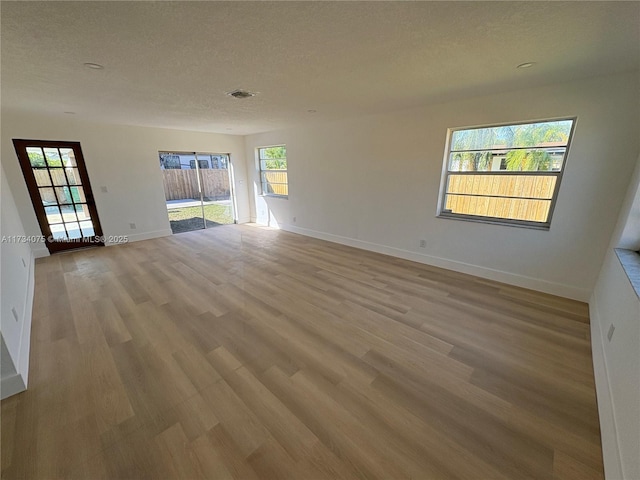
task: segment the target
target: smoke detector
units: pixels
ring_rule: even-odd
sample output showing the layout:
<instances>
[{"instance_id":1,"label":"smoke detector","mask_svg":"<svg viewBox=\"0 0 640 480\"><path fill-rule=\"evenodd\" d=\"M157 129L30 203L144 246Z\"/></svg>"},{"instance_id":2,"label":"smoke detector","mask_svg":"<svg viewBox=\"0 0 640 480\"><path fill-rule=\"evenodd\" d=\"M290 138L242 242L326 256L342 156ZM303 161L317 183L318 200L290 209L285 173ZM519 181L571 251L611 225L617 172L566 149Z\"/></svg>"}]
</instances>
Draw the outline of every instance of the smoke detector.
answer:
<instances>
[{"instance_id":1,"label":"smoke detector","mask_svg":"<svg viewBox=\"0 0 640 480\"><path fill-rule=\"evenodd\" d=\"M256 93L245 90L240 89L236 89L236 90L229 92L226 93L227 95L238 99L242 99L252 97L256 95Z\"/></svg>"}]
</instances>

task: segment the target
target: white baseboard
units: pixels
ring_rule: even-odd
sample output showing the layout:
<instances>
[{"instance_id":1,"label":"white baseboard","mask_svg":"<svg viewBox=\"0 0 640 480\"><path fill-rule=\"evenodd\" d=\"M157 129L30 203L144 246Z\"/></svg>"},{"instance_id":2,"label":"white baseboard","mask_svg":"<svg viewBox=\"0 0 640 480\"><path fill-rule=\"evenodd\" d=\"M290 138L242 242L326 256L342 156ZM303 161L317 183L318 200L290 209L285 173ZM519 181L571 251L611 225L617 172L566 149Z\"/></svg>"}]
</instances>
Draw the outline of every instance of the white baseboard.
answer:
<instances>
[{"instance_id":1,"label":"white baseboard","mask_svg":"<svg viewBox=\"0 0 640 480\"><path fill-rule=\"evenodd\" d=\"M16 394L26 390L26 384L23 379L21 374L15 373L17 374L10 375L1 379L0 386L1 395L0 396L2 400Z\"/></svg>"},{"instance_id":2,"label":"white baseboard","mask_svg":"<svg viewBox=\"0 0 640 480\"><path fill-rule=\"evenodd\" d=\"M154 231L134 234L120 235L105 235L105 246L111 246L120 244L123 242L112 241L108 241L110 237L115 239L117 237L127 237L129 242L139 241L173 235L171 228ZM50 254L48 250L44 244L36 244L38 245L32 248L32 252L35 258L41 258L49 256Z\"/></svg>"},{"instance_id":3,"label":"white baseboard","mask_svg":"<svg viewBox=\"0 0 640 480\"><path fill-rule=\"evenodd\" d=\"M12 358L15 369L15 373L9 375L1 379L0 388L2 400L3 399L26 390L28 384L30 349L30 342L32 319L35 282L35 255L32 249L29 257L27 286L22 310L23 314L21 325L20 342L16 358Z\"/></svg>"},{"instance_id":4,"label":"white baseboard","mask_svg":"<svg viewBox=\"0 0 640 480\"><path fill-rule=\"evenodd\" d=\"M378 244L304 228L288 224L278 226L283 230L337 243L430 265L476 276L508 284L585 302L589 300L590 294L589 290L521 275L447 259Z\"/></svg>"},{"instance_id":5,"label":"white baseboard","mask_svg":"<svg viewBox=\"0 0 640 480\"><path fill-rule=\"evenodd\" d=\"M122 242L109 242L109 237L115 238L118 237L127 237L129 242L134 242L139 241L168 236L172 235L172 231L170 228L160 230L141 233L134 234L120 235L105 235L106 239L105 245L109 246L118 245Z\"/></svg>"},{"instance_id":6,"label":"white baseboard","mask_svg":"<svg viewBox=\"0 0 640 480\"><path fill-rule=\"evenodd\" d=\"M21 375L25 390L28 384L29 369L30 349L30 340L35 289L35 257L32 253L28 267L29 271L27 289L24 306L22 311L24 312L23 317L21 337L21 341L16 368L17 373Z\"/></svg>"},{"instance_id":7,"label":"white baseboard","mask_svg":"<svg viewBox=\"0 0 640 480\"><path fill-rule=\"evenodd\" d=\"M44 244L37 244L37 246L32 246L32 251L34 258L41 258L49 256L50 254L48 250Z\"/></svg>"},{"instance_id":8,"label":"white baseboard","mask_svg":"<svg viewBox=\"0 0 640 480\"><path fill-rule=\"evenodd\" d=\"M604 337L600 327L602 320L595 294L593 294L589 303L592 355L601 434L605 475L606 479L611 480L623 479L622 466L617 430L615 419L612 394L610 386L606 357L604 353Z\"/></svg>"}]
</instances>

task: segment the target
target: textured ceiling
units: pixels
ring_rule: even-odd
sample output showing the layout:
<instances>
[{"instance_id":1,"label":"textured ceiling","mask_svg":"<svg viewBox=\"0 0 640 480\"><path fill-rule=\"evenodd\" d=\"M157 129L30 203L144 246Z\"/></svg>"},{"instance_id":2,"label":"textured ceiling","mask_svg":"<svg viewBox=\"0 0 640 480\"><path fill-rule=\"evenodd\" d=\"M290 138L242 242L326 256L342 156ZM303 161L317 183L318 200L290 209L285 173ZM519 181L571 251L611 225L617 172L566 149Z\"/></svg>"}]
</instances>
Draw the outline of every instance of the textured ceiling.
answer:
<instances>
[{"instance_id":1,"label":"textured ceiling","mask_svg":"<svg viewBox=\"0 0 640 480\"><path fill-rule=\"evenodd\" d=\"M72 110L77 118L104 122L239 134L253 133L309 123L397 109L464 96L486 94L587 77L640 69L640 2L144 2L1 2L1 72L3 109L29 111L61 116ZM256 97L240 100L224 95L239 87L260 93ZM90 70L82 66L85 61L105 65L104 70ZM522 62L538 62L532 69L515 69Z\"/></svg>"}]
</instances>

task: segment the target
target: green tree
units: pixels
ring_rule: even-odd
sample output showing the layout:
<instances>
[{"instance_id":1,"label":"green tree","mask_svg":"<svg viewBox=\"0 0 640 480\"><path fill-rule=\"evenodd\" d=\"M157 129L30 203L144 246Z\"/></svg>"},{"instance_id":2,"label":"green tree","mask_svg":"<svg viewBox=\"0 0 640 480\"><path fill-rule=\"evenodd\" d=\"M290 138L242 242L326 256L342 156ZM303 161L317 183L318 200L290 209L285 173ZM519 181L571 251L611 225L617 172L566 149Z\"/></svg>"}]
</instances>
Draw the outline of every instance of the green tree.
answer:
<instances>
[{"instance_id":1,"label":"green tree","mask_svg":"<svg viewBox=\"0 0 640 480\"><path fill-rule=\"evenodd\" d=\"M563 121L559 122L551 122L535 124L522 125L510 127L513 131L513 144L517 146L532 147L528 149L510 150L506 156L506 165L508 170L515 171L544 171L553 169L553 158L546 149L536 148L546 143L553 142L562 142L567 143L571 126L571 121Z\"/></svg>"},{"instance_id":2,"label":"green tree","mask_svg":"<svg viewBox=\"0 0 640 480\"><path fill-rule=\"evenodd\" d=\"M287 170L286 150L286 146L277 146L275 147L270 147L261 149L261 159L263 162L263 168L269 170Z\"/></svg>"},{"instance_id":3,"label":"green tree","mask_svg":"<svg viewBox=\"0 0 640 480\"><path fill-rule=\"evenodd\" d=\"M452 163L453 170L460 171L484 171L490 169L491 161L492 157L491 152L465 152L453 154Z\"/></svg>"},{"instance_id":4,"label":"green tree","mask_svg":"<svg viewBox=\"0 0 640 480\"><path fill-rule=\"evenodd\" d=\"M28 153L30 163L32 167L46 167L47 163L43 154L39 151L29 150ZM62 167L62 162L60 158L51 158L51 156L47 159L50 167Z\"/></svg>"},{"instance_id":5,"label":"green tree","mask_svg":"<svg viewBox=\"0 0 640 480\"><path fill-rule=\"evenodd\" d=\"M44 157L42 153L30 151L31 152L28 152L29 159L32 167L45 167L46 163Z\"/></svg>"},{"instance_id":6,"label":"green tree","mask_svg":"<svg viewBox=\"0 0 640 480\"><path fill-rule=\"evenodd\" d=\"M452 136L451 145L451 155L449 168L453 171L484 171L491 170L493 159L497 151L507 150L505 161L508 170L517 171L532 171L549 170L553 168L553 158L543 146L551 142L567 142L572 123L571 119L561 121L471 129L455 131Z\"/></svg>"},{"instance_id":7,"label":"green tree","mask_svg":"<svg viewBox=\"0 0 640 480\"><path fill-rule=\"evenodd\" d=\"M452 163L451 167L460 171L477 171L488 170L490 166L492 156L490 151L468 151L470 150L486 148L495 145L497 138L497 130L493 128L462 130L454 132L452 140L452 151L460 151L453 154Z\"/></svg>"}]
</instances>

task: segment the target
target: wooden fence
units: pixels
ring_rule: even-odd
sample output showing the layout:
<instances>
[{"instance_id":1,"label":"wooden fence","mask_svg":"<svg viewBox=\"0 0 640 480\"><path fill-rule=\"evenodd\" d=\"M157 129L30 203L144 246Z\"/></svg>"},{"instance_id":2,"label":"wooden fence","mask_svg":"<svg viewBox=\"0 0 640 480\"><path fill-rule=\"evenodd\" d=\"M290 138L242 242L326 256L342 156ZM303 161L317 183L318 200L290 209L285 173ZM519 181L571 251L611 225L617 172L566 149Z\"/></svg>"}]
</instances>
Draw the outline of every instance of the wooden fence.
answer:
<instances>
[{"instance_id":1,"label":"wooden fence","mask_svg":"<svg viewBox=\"0 0 640 480\"><path fill-rule=\"evenodd\" d=\"M51 182L53 179L53 185L58 186L66 186L68 180L70 185L77 185L81 183L81 180L77 168L52 168L50 170L51 178L47 169L32 169L38 186L51 186ZM64 175L66 170L66 176Z\"/></svg>"},{"instance_id":2,"label":"wooden fence","mask_svg":"<svg viewBox=\"0 0 640 480\"><path fill-rule=\"evenodd\" d=\"M87 201L84 192L84 187L80 185L81 181L77 168L53 168L48 171L45 169L32 169L33 173L36 180L36 184L40 187L47 187L39 189L40 196L47 205L52 205L57 203L64 204L70 204L72 201L78 203Z\"/></svg>"},{"instance_id":3,"label":"wooden fence","mask_svg":"<svg viewBox=\"0 0 640 480\"><path fill-rule=\"evenodd\" d=\"M201 198L198 186L197 169L168 169L163 171L163 180L166 200L197 199ZM227 169L201 169L203 185L203 196L211 199L220 200L230 198L229 174Z\"/></svg>"},{"instance_id":4,"label":"wooden fence","mask_svg":"<svg viewBox=\"0 0 640 480\"><path fill-rule=\"evenodd\" d=\"M556 176L500 175L460 175L450 174L449 179L448 193L445 207L454 213L542 222L546 222L557 178ZM531 199L511 198L511 197L528 197Z\"/></svg>"},{"instance_id":5,"label":"wooden fence","mask_svg":"<svg viewBox=\"0 0 640 480\"><path fill-rule=\"evenodd\" d=\"M264 179L267 183L272 193L279 195L288 195L288 172L278 172L270 171L268 172L264 172Z\"/></svg>"}]
</instances>

